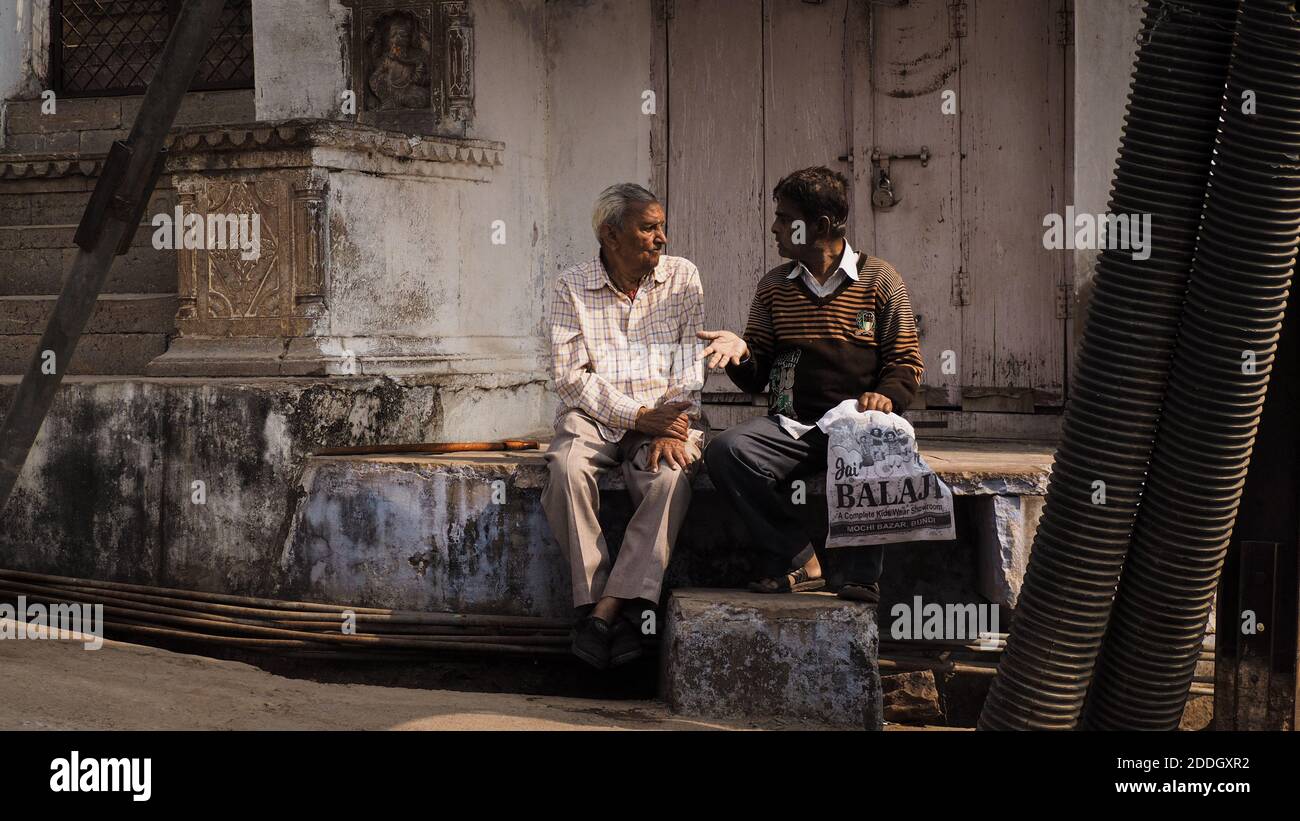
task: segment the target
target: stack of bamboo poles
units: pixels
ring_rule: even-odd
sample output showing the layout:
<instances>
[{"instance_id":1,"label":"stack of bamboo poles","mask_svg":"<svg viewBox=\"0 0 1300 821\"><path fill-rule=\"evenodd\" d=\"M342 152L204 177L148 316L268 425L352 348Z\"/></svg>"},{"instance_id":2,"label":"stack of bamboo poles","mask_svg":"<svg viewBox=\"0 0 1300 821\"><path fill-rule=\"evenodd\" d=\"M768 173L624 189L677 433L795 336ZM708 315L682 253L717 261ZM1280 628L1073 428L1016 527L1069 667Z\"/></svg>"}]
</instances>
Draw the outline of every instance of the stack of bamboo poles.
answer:
<instances>
[{"instance_id":1,"label":"stack of bamboo poles","mask_svg":"<svg viewBox=\"0 0 1300 821\"><path fill-rule=\"evenodd\" d=\"M182 640L275 652L280 655L337 659L406 660L430 651L526 656L568 654L570 621L532 617L436 613L289 601L110 582L0 569L0 599L24 595L27 601L49 604L103 604L105 632L158 639ZM987 676L994 675L1008 636L1000 632L987 644L972 640L931 640L881 641L878 664L883 674L916 670ZM1213 694L1212 676L1198 676L1193 686L1193 695ZM1202 660L1214 661L1212 651L1202 650Z\"/></svg>"},{"instance_id":2,"label":"stack of bamboo poles","mask_svg":"<svg viewBox=\"0 0 1300 821\"><path fill-rule=\"evenodd\" d=\"M52 604L103 604L105 632L167 639L186 640L300 655L326 654L332 658L402 656L421 651L444 651L523 655L567 654L569 621L543 618L419 612L276 600L56 576L0 569L0 596L11 599L22 594L28 602Z\"/></svg>"}]
</instances>

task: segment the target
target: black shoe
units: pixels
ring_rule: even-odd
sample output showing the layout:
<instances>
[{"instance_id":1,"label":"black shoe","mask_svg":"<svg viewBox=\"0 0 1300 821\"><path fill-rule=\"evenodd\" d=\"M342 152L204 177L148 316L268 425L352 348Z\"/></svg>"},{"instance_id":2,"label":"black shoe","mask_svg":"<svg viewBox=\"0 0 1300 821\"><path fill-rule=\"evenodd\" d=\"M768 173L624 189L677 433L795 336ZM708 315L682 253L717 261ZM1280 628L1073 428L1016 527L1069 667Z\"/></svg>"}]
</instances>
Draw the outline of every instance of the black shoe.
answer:
<instances>
[{"instance_id":1,"label":"black shoe","mask_svg":"<svg viewBox=\"0 0 1300 821\"><path fill-rule=\"evenodd\" d=\"M879 604L880 598L880 589L879 582L873 582L869 584L846 583L840 587L837 595L841 598L873 604Z\"/></svg>"},{"instance_id":2,"label":"black shoe","mask_svg":"<svg viewBox=\"0 0 1300 821\"><path fill-rule=\"evenodd\" d=\"M610 630L611 639L609 653L609 660L610 666L618 666L639 658L643 653L639 628L638 624L626 618L619 618Z\"/></svg>"},{"instance_id":3,"label":"black shoe","mask_svg":"<svg viewBox=\"0 0 1300 821\"><path fill-rule=\"evenodd\" d=\"M611 628L604 620L589 615L577 621L571 632L572 643L571 650L576 656L594 667L603 670L610 666L610 654Z\"/></svg>"}]
</instances>

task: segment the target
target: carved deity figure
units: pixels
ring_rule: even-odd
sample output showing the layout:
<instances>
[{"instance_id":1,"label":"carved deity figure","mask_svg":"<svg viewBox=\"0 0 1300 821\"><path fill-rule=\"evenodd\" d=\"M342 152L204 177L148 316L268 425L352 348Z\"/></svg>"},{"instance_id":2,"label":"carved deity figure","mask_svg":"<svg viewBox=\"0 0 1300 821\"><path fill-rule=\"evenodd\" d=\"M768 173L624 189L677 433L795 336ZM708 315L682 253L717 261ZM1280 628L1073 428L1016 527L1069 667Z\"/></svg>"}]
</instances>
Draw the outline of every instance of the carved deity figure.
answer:
<instances>
[{"instance_id":1,"label":"carved deity figure","mask_svg":"<svg viewBox=\"0 0 1300 821\"><path fill-rule=\"evenodd\" d=\"M399 13L387 17L379 24L371 50L373 69L369 76L369 88L380 102L380 110L427 108L431 105L429 64L430 56L427 48L422 48L418 25L412 17Z\"/></svg>"}]
</instances>

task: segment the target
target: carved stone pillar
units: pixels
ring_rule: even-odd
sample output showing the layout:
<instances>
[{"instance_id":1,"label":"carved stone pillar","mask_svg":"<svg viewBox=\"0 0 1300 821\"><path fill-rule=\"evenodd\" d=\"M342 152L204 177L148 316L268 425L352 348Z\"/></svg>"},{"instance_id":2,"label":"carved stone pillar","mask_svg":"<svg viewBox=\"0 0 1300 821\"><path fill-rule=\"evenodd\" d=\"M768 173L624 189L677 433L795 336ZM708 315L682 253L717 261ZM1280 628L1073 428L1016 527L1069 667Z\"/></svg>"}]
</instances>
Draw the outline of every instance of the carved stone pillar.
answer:
<instances>
[{"instance_id":1,"label":"carved stone pillar","mask_svg":"<svg viewBox=\"0 0 1300 821\"><path fill-rule=\"evenodd\" d=\"M194 320L197 316L197 267L198 261L193 250L188 249L183 245L176 249L179 280L177 322ZM187 180L177 186L178 204L184 214L197 212L196 201L203 189L202 184L194 180Z\"/></svg>"},{"instance_id":2,"label":"carved stone pillar","mask_svg":"<svg viewBox=\"0 0 1300 821\"><path fill-rule=\"evenodd\" d=\"M468 256L456 225L502 164L503 143L480 140L411 137L364 126L315 119L181 130L170 136L168 168L179 192L181 218L178 223L179 338L148 367L151 374L236 376L487 372L537 367L527 334L506 337L498 326L468 327L456 309L454 293ZM214 242L213 228L248 225L246 245Z\"/></svg>"}]
</instances>

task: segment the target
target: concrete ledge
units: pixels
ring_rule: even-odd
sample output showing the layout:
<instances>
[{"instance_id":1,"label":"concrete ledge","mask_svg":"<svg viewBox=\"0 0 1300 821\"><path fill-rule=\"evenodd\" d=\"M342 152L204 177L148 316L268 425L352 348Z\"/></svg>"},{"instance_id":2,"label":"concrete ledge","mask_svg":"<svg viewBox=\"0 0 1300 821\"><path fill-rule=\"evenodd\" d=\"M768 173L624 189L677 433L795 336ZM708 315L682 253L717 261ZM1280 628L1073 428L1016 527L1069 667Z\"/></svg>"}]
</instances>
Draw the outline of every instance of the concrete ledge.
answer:
<instances>
[{"instance_id":1,"label":"concrete ledge","mask_svg":"<svg viewBox=\"0 0 1300 821\"><path fill-rule=\"evenodd\" d=\"M245 594L405 609L565 617L572 613L567 558L555 543L540 506L547 470L541 453L312 457L322 447L399 442L462 441L526 435L544 413L545 385L524 375L515 385L502 376L486 379L144 379L71 377L65 382L7 510L0 534L0 564L18 569ZM945 446L924 451L956 491L957 538L951 541L889 544L885 550L881 608L919 596L937 604L1010 603L996 590L982 596L978 570L994 562L1006 580L1018 577L1033 534L1029 518L1012 521L1023 503L989 491L1009 486L1035 488L1046 479L1046 455L1005 450L1000 444L962 451ZM754 534L730 510L702 475L664 580L666 591L701 587L742 589L750 579ZM604 475L600 519L611 552L617 553L633 509L617 470ZM825 523L825 498L809 480L807 503L793 512ZM833 584L845 571L835 550L823 552L824 570ZM0 403L10 397L17 378L0 378Z\"/></svg>"},{"instance_id":2,"label":"concrete ledge","mask_svg":"<svg viewBox=\"0 0 1300 821\"><path fill-rule=\"evenodd\" d=\"M878 667L878 630L875 608L824 594L766 595L727 590L675 590L668 603L662 657L661 693L672 710L681 714L713 717L772 716L853 728L880 729L882 725L881 688Z\"/></svg>"},{"instance_id":3,"label":"concrete ledge","mask_svg":"<svg viewBox=\"0 0 1300 821\"><path fill-rule=\"evenodd\" d=\"M567 560L551 535L539 500L548 472L540 451L508 453L408 454L313 457L306 462L298 508L279 563L288 587L311 599L367 606L564 617L571 607ZM1033 489L1046 477L1033 462L1018 467L993 450L961 460L953 449L943 450L944 478L953 477L958 538L949 541L888 544L882 578L883 608L920 594L929 602L965 604L981 602L979 568L996 564L1008 578L1022 573L1033 531L1001 521L983 522L981 517L1009 515L1012 507L987 502L1017 498L991 495L989 489L1018 485ZM751 578L749 562L754 535L719 497L703 466L695 481L692 502L665 577L665 589L743 587ZM619 470L602 474L600 520L611 551L616 555L633 510ZM825 525L824 482L809 476L807 504L799 508L812 530ZM837 551L827 551L825 571L831 582L838 580ZM1012 544L996 537L1014 530L1020 541ZM996 475L989 466L1000 460L1009 473ZM1004 597L988 599L1006 607L1013 603Z\"/></svg>"},{"instance_id":4,"label":"concrete ledge","mask_svg":"<svg viewBox=\"0 0 1300 821\"><path fill-rule=\"evenodd\" d=\"M1042 495L1046 492L1055 450L1049 445L1018 443L970 443L945 441L922 446L922 455L934 471L948 484L954 495ZM543 439L540 450L509 453L463 453L444 456L422 456L418 454L396 454L380 456L350 457L391 464L438 465L449 470L511 471L518 486L541 488L547 473L543 454L548 442ZM607 490L625 490L621 471L613 470L600 477L600 488ZM694 485L698 489L714 489L705 469L701 468ZM810 494L825 494L824 484L810 481L807 488Z\"/></svg>"}]
</instances>

